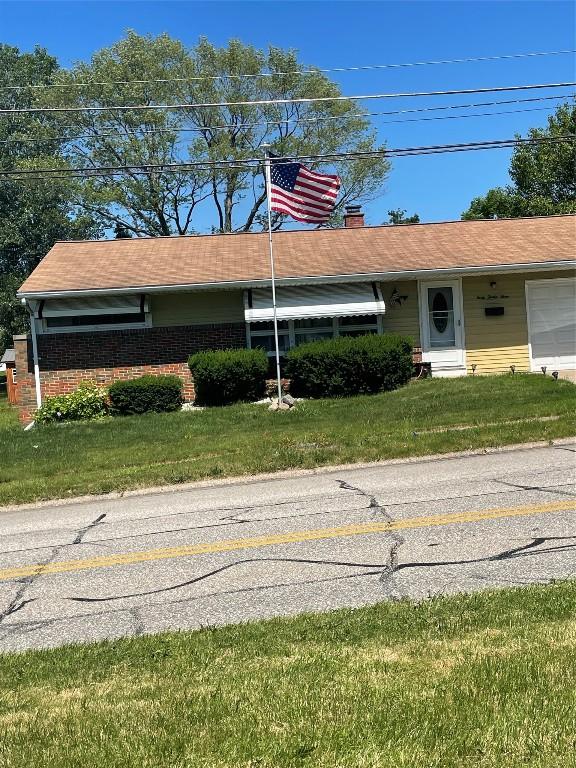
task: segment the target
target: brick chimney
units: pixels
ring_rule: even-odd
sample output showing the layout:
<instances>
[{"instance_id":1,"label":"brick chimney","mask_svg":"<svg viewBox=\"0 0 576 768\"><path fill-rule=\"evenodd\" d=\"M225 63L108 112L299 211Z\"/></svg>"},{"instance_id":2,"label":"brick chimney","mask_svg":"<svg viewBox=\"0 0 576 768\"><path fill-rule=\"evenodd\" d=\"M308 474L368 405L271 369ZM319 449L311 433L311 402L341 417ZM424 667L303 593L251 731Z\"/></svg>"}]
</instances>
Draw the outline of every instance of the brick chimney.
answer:
<instances>
[{"instance_id":1,"label":"brick chimney","mask_svg":"<svg viewBox=\"0 0 576 768\"><path fill-rule=\"evenodd\" d=\"M362 227L365 225L363 212L360 205L347 205L345 208L344 223L346 228L351 228Z\"/></svg>"}]
</instances>

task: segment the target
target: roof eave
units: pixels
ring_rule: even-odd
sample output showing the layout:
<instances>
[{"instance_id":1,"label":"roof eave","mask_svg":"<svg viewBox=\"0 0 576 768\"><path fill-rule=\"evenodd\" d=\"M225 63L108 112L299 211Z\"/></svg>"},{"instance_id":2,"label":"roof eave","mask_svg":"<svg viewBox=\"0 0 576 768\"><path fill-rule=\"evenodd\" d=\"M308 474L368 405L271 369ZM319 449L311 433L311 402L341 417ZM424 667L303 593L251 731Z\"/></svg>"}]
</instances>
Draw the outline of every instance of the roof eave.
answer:
<instances>
[{"instance_id":1,"label":"roof eave","mask_svg":"<svg viewBox=\"0 0 576 768\"><path fill-rule=\"evenodd\" d=\"M441 278L450 275L461 276L469 274L489 274L526 271L546 271L576 268L576 260L562 260L556 261L453 267L413 270L399 270L379 272L276 278L276 286L286 285L372 281L391 281L396 280ZM270 278L248 280L174 284L126 286L110 288L34 291L18 291L17 296L22 299L42 299L81 296L91 296L116 294L186 292L221 289L243 289L269 285Z\"/></svg>"}]
</instances>

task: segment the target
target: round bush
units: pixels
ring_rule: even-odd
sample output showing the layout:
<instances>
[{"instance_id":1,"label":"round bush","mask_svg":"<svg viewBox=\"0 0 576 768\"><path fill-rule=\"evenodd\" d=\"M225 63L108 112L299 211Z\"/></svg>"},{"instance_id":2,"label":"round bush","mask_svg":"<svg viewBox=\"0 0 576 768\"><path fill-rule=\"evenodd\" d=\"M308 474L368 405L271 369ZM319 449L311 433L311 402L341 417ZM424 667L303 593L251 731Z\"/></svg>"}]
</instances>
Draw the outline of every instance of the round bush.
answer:
<instances>
[{"instance_id":1,"label":"round bush","mask_svg":"<svg viewBox=\"0 0 576 768\"><path fill-rule=\"evenodd\" d=\"M291 380L291 393L297 396L310 397L339 397L393 390L409 381L413 371L412 354L412 340L401 336L386 334L382 335L365 335L357 337L341 337L329 340L312 342L298 346L288 352L286 358L286 374Z\"/></svg>"},{"instance_id":2,"label":"round bush","mask_svg":"<svg viewBox=\"0 0 576 768\"><path fill-rule=\"evenodd\" d=\"M268 370L268 357L262 349L230 349L224 350L199 352L189 357L189 366L193 375L196 397L195 402L201 405L219 406L241 401L256 401L264 395L266 378Z\"/></svg>"},{"instance_id":3,"label":"round bush","mask_svg":"<svg viewBox=\"0 0 576 768\"><path fill-rule=\"evenodd\" d=\"M112 413L118 415L131 415L149 412L168 412L180 409L183 403L182 388L182 380L176 375L145 375L134 379L114 382L109 388L109 396Z\"/></svg>"}]
</instances>

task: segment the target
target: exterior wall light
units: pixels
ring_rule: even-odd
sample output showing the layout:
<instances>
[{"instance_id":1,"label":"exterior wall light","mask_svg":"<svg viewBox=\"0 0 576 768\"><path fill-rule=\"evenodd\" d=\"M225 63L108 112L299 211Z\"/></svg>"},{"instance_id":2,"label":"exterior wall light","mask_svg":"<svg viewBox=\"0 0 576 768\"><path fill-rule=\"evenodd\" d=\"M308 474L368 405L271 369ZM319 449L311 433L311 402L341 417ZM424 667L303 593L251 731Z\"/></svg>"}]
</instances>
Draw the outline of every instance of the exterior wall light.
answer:
<instances>
[{"instance_id":1,"label":"exterior wall light","mask_svg":"<svg viewBox=\"0 0 576 768\"><path fill-rule=\"evenodd\" d=\"M395 306L400 306L407 300L408 296L406 295L401 295L398 291L396 287L394 287L392 292L390 296L390 303Z\"/></svg>"}]
</instances>

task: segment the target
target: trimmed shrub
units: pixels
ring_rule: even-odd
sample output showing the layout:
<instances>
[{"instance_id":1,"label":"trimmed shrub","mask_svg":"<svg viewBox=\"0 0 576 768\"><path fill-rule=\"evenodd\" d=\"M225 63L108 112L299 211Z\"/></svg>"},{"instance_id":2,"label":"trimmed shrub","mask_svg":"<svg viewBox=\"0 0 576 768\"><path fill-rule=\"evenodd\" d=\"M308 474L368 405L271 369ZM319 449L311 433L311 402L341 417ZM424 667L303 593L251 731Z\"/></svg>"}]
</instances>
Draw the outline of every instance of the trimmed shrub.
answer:
<instances>
[{"instance_id":1,"label":"trimmed shrub","mask_svg":"<svg viewBox=\"0 0 576 768\"><path fill-rule=\"evenodd\" d=\"M181 379L175 375L145 375L134 379L114 382L109 388L109 396L112 413L119 415L131 415L149 412L168 412L180 409L183 402L182 390L183 386Z\"/></svg>"},{"instance_id":2,"label":"trimmed shrub","mask_svg":"<svg viewBox=\"0 0 576 768\"><path fill-rule=\"evenodd\" d=\"M409 381L413 371L411 339L395 335L366 335L355 337L341 337L329 340L312 342L298 346L287 353L286 375L291 379L291 393L296 396L313 397L339 397L393 390Z\"/></svg>"},{"instance_id":3,"label":"trimmed shrub","mask_svg":"<svg viewBox=\"0 0 576 768\"><path fill-rule=\"evenodd\" d=\"M34 418L37 423L47 423L96 419L104 417L108 411L106 390L98 387L94 384L87 382L81 384L76 390L70 393L46 398L39 409L35 412Z\"/></svg>"},{"instance_id":4,"label":"trimmed shrub","mask_svg":"<svg viewBox=\"0 0 576 768\"><path fill-rule=\"evenodd\" d=\"M256 401L264 395L266 378L268 369L268 357L263 349L230 349L215 351L205 351L194 354L189 358L189 366L193 376L197 403L201 405L223 405L241 401Z\"/></svg>"}]
</instances>

